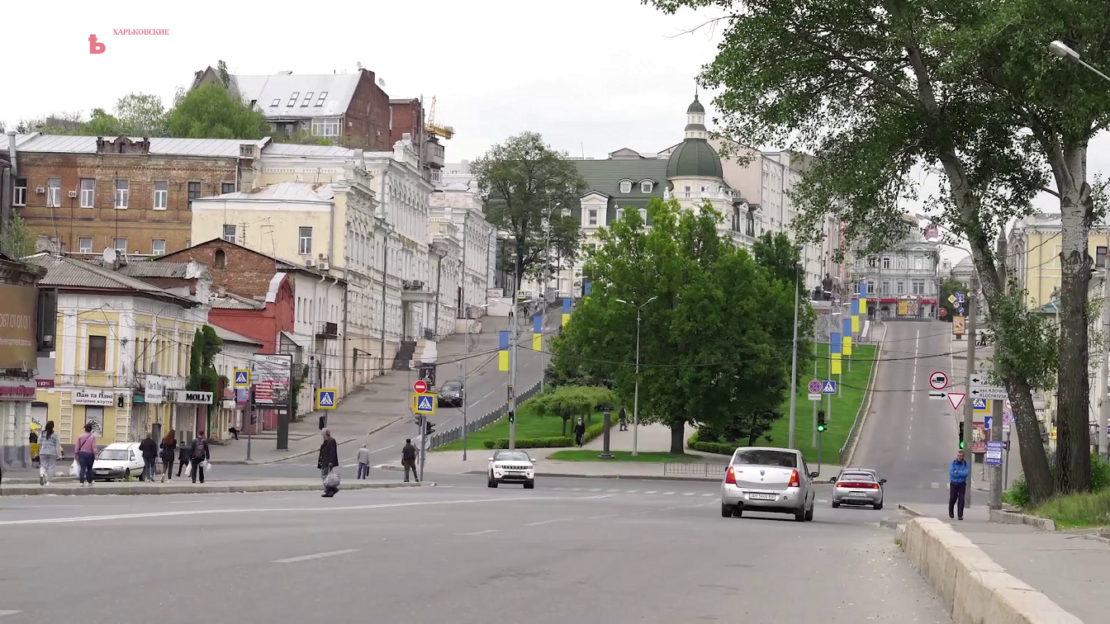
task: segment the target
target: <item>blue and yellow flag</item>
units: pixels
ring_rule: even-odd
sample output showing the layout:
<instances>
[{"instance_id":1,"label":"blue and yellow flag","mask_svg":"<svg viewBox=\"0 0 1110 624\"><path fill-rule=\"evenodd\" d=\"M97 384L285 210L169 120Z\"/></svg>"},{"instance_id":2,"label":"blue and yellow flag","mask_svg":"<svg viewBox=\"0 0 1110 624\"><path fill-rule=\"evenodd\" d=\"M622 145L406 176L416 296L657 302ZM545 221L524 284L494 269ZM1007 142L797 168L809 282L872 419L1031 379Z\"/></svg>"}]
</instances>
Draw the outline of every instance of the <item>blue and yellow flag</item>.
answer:
<instances>
[{"instance_id":1,"label":"blue and yellow flag","mask_svg":"<svg viewBox=\"0 0 1110 624\"><path fill-rule=\"evenodd\" d=\"M840 333L832 333L830 337L830 375L837 375L841 373L841 363L842 341L842 337Z\"/></svg>"},{"instance_id":2,"label":"blue and yellow flag","mask_svg":"<svg viewBox=\"0 0 1110 624\"><path fill-rule=\"evenodd\" d=\"M572 308L572 300L569 298L564 298L562 305L562 326L566 326L569 322Z\"/></svg>"},{"instance_id":3,"label":"blue and yellow flag","mask_svg":"<svg viewBox=\"0 0 1110 624\"><path fill-rule=\"evenodd\" d=\"M509 332L504 330L499 332L499 342L498 365L499 371L504 372L509 372Z\"/></svg>"},{"instance_id":4,"label":"blue and yellow flag","mask_svg":"<svg viewBox=\"0 0 1110 624\"><path fill-rule=\"evenodd\" d=\"M543 320L542 315L538 314L533 317L533 336L532 345L533 351L542 351L542 342Z\"/></svg>"}]
</instances>

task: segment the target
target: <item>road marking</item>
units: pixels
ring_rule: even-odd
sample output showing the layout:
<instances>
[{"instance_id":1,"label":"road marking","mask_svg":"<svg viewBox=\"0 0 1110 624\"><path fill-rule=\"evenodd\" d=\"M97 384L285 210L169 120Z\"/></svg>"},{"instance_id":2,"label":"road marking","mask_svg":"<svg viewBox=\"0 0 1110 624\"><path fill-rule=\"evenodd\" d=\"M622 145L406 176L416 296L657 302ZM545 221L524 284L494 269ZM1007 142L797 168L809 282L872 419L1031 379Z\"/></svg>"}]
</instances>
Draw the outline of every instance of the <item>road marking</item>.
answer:
<instances>
[{"instance_id":1,"label":"road marking","mask_svg":"<svg viewBox=\"0 0 1110 624\"><path fill-rule=\"evenodd\" d=\"M493 393L492 389L491 391L487 393L482 397L478 400L483 400L492 395Z\"/></svg>"},{"instance_id":2,"label":"road marking","mask_svg":"<svg viewBox=\"0 0 1110 624\"><path fill-rule=\"evenodd\" d=\"M624 493L630 494L634 494L639 492L639 490L629 490Z\"/></svg>"},{"instance_id":3,"label":"road marking","mask_svg":"<svg viewBox=\"0 0 1110 624\"><path fill-rule=\"evenodd\" d=\"M934 489L938 489L940 488L940 484L936 482L932 482L934 483L931 483L931 488Z\"/></svg>"},{"instance_id":4,"label":"road marking","mask_svg":"<svg viewBox=\"0 0 1110 624\"><path fill-rule=\"evenodd\" d=\"M687 493L683 493L683 496L692 496L696 493L690 492L685 492Z\"/></svg>"},{"instance_id":5,"label":"road marking","mask_svg":"<svg viewBox=\"0 0 1110 624\"><path fill-rule=\"evenodd\" d=\"M9 610L0 610L0 617L6 616L9 615L13 615L21 613L21 611Z\"/></svg>"},{"instance_id":6,"label":"road marking","mask_svg":"<svg viewBox=\"0 0 1110 624\"><path fill-rule=\"evenodd\" d=\"M166 501L166 504L194 504L203 502L203 499L192 499L190 500Z\"/></svg>"},{"instance_id":7,"label":"road marking","mask_svg":"<svg viewBox=\"0 0 1110 624\"><path fill-rule=\"evenodd\" d=\"M273 563L278 563L282 564L295 563L319 559L343 555L358 552L358 549L345 549L343 550L333 551L295 557L273 561Z\"/></svg>"},{"instance_id":8,"label":"road marking","mask_svg":"<svg viewBox=\"0 0 1110 624\"><path fill-rule=\"evenodd\" d=\"M821 503L827 503L830 502L826 499L820 499L816 502Z\"/></svg>"},{"instance_id":9,"label":"road marking","mask_svg":"<svg viewBox=\"0 0 1110 624\"><path fill-rule=\"evenodd\" d=\"M486 530L468 533L456 533L455 536L475 536L498 532L495 530L490 530Z\"/></svg>"},{"instance_id":10,"label":"road marking","mask_svg":"<svg viewBox=\"0 0 1110 624\"><path fill-rule=\"evenodd\" d=\"M601 490L601 488L593 488L588 490L590 492L600 492Z\"/></svg>"},{"instance_id":11,"label":"road marking","mask_svg":"<svg viewBox=\"0 0 1110 624\"><path fill-rule=\"evenodd\" d=\"M676 493L672 491L669 492L664 492L663 495L673 495Z\"/></svg>"},{"instance_id":12,"label":"road marking","mask_svg":"<svg viewBox=\"0 0 1110 624\"><path fill-rule=\"evenodd\" d=\"M608 498L615 496L615 494L603 494L594 496L587 497L583 497L578 500L596 500Z\"/></svg>"},{"instance_id":13,"label":"road marking","mask_svg":"<svg viewBox=\"0 0 1110 624\"><path fill-rule=\"evenodd\" d=\"M107 515L36 519L0 521L0 526L16 526L20 525L78 523L185 516L254 514L261 513L292 513L358 511L443 505L495 503L507 503L520 501L551 500L568 500L562 497L554 496L548 497L467 499L459 500L417 501L398 503L387 503L340 507L303 507L281 508L229 509L191 510Z\"/></svg>"},{"instance_id":14,"label":"road marking","mask_svg":"<svg viewBox=\"0 0 1110 624\"><path fill-rule=\"evenodd\" d=\"M704 497L710 497L715 495L711 493L710 493L705 493L701 495Z\"/></svg>"},{"instance_id":15,"label":"road marking","mask_svg":"<svg viewBox=\"0 0 1110 624\"><path fill-rule=\"evenodd\" d=\"M610 490L605 490L610 493L618 492L621 490L615 489L608 489Z\"/></svg>"},{"instance_id":16,"label":"road marking","mask_svg":"<svg viewBox=\"0 0 1110 624\"><path fill-rule=\"evenodd\" d=\"M656 491L646 491L645 494L655 494L658 492Z\"/></svg>"},{"instance_id":17,"label":"road marking","mask_svg":"<svg viewBox=\"0 0 1110 624\"><path fill-rule=\"evenodd\" d=\"M587 519L594 520L598 520L612 518L617 517L621 514L610 514L608 515L603 515L590 517Z\"/></svg>"},{"instance_id":18,"label":"road marking","mask_svg":"<svg viewBox=\"0 0 1110 624\"><path fill-rule=\"evenodd\" d=\"M551 519L553 520L548 520L530 523L525 524L524 526L530 526L528 527L538 526L560 522L567 520L565 519Z\"/></svg>"}]
</instances>

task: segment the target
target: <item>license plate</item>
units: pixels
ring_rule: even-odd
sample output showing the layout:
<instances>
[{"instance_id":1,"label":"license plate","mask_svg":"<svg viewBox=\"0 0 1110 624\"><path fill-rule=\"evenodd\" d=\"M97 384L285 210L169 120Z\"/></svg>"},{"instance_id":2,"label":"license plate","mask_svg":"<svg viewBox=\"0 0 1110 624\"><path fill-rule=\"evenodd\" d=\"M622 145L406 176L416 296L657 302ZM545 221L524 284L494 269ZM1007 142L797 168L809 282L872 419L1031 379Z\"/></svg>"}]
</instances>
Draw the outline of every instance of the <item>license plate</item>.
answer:
<instances>
[{"instance_id":1,"label":"license plate","mask_svg":"<svg viewBox=\"0 0 1110 624\"><path fill-rule=\"evenodd\" d=\"M773 494L753 493L748 496L754 500L776 500L777 496Z\"/></svg>"},{"instance_id":2,"label":"license plate","mask_svg":"<svg viewBox=\"0 0 1110 624\"><path fill-rule=\"evenodd\" d=\"M849 496L856 497L861 497L866 496L866 493L862 492L851 492L850 491Z\"/></svg>"}]
</instances>

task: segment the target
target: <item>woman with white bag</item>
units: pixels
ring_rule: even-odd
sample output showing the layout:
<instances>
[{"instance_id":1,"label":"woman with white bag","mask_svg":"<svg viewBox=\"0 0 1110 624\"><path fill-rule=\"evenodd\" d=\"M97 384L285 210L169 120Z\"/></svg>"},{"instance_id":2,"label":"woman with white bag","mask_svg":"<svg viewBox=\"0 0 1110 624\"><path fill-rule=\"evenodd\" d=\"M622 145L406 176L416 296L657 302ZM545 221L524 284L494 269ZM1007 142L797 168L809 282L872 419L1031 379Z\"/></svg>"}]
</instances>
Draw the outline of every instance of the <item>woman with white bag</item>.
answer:
<instances>
[{"instance_id":1,"label":"woman with white bag","mask_svg":"<svg viewBox=\"0 0 1110 624\"><path fill-rule=\"evenodd\" d=\"M55 425L53 421L47 421L43 435L40 438L39 447L40 469L40 485L49 485L55 469L56 463L59 457L63 455L59 438L54 431Z\"/></svg>"}]
</instances>

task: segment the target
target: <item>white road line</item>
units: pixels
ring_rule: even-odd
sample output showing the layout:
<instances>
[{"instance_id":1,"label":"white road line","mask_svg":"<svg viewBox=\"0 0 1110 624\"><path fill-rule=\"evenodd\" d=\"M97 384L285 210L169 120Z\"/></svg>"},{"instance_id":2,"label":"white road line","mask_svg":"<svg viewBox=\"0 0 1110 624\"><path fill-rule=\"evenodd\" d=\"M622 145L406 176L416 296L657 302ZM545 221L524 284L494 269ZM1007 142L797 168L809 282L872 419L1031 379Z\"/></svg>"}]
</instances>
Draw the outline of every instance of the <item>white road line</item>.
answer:
<instances>
[{"instance_id":1,"label":"white road line","mask_svg":"<svg viewBox=\"0 0 1110 624\"><path fill-rule=\"evenodd\" d=\"M696 493L690 492L685 492L687 493L683 493L683 496L692 496Z\"/></svg>"},{"instance_id":2,"label":"white road line","mask_svg":"<svg viewBox=\"0 0 1110 624\"><path fill-rule=\"evenodd\" d=\"M497 532L497 530L484 530L482 531L473 532L467 533L456 533L455 536L474 536L488 534Z\"/></svg>"},{"instance_id":3,"label":"white road line","mask_svg":"<svg viewBox=\"0 0 1110 624\"><path fill-rule=\"evenodd\" d=\"M200 499L193 499L191 500L167 501L166 500L166 504L194 504L204 502Z\"/></svg>"},{"instance_id":4,"label":"white road line","mask_svg":"<svg viewBox=\"0 0 1110 624\"><path fill-rule=\"evenodd\" d=\"M538 526L560 522L567 520L565 519L551 519L553 520L548 520L530 523L523 525L529 527Z\"/></svg>"},{"instance_id":5,"label":"white road line","mask_svg":"<svg viewBox=\"0 0 1110 624\"><path fill-rule=\"evenodd\" d=\"M603 515L590 517L587 519L594 520L607 519L617 517L621 514L610 514L608 515Z\"/></svg>"},{"instance_id":6,"label":"white road line","mask_svg":"<svg viewBox=\"0 0 1110 624\"><path fill-rule=\"evenodd\" d=\"M820 499L816 502L821 503L827 503L830 502L826 499Z\"/></svg>"},{"instance_id":7,"label":"white road line","mask_svg":"<svg viewBox=\"0 0 1110 624\"><path fill-rule=\"evenodd\" d=\"M710 493L705 493L701 495L704 497L710 497L715 495L711 493Z\"/></svg>"},{"instance_id":8,"label":"white road line","mask_svg":"<svg viewBox=\"0 0 1110 624\"><path fill-rule=\"evenodd\" d=\"M618 492L621 490L615 489L608 489L610 490L605 490L610 493Z\"/></svg>"},{"instance_id":9,"label":"white road line","mask_svg":"<svg viewBox=\"0 0 1110 624\"><path fill-rule=\"evenodd\" d=\"M595 500L609 498L615 496L615 494L603 494L599 495L581 498L580 500Z\"/></svg>"},{"instance_id":10,"label":"white road line","mask_svg":"<svg viewBox=\"0 0 1110 624\"><path fill-rule=\"evenodd\" d=\"M624 493L628 494L634 494L639 492L639 490L629 490Z\"/></svg>"},{"instance_id":11,"label":"white road line","mask_svg":"<svg viewBox=\"0 0 1110 624\"><path fill-rule=\"evenodd\" d=\"M593 488L588 490L590 492L600 492L601 490L601 488Z\"/></svg>"},{"instance_id":12,"label":"white road line","mask_svg":"<svg viewBox=\"0 0 1110 624\"><path fill-rule=\"evenodd\" d=\"M931 483L931 488L934 489L938 489L940 488L940 484L936 482L932 482L934 483Z\"/></svg>"},{"instance_id":13,"label":"white road line","mask_svg":"<svg viewBox=\"0 0 1110 624\"><path fill-rule=\"evenodd\" d=\"M13 615L21 613L21 611L9 610L0 610L0 617L6 616L9 615Z\"/></svg>"},{"instance_id":14,"label":"white road line","mask_svg":"<svg viewBox=\"0 0 1110 624\"><path fill-rule=\"evenodd\" d=\"M658 491L647 491L643 493L650 495L658 493L656 492Z\"/></svg>"},{"instance_id":15,"label":"white road line","mask_svg":"<svg viewBox=\"0 0 1110 624\"><path fill-rule=\"evenodd\" d=\"M358 549L345 549L343 550L333 551L295 557L273 561L273 563L278 563L282 564L295 563L319 559L343 555L358 552Z\"/></svg>"},{"instance_id":16,"label":"white road line","mask_svg":"<svg viewBox=\"0 0 1110 624\"><path fill-rule=\"evenodd\" d=\"M394 444L371 451L371 453L376 453L384 451L393 448L398 445Z\"/></svg>"},{"instance_id":17,"label":"white road line","mask_svg":"<svg viewBox=\"0 0 1110 624\"><path fill-rule=\"evenodd\" d=\"M669 492L664 492L663 495L673 495L676 493L672 491Z\"/></svg>"},{"instance_id":18,"label":"white road line","mask_svg":"<svg viewBox=\"0 0 1110 624\"><path fill-rule=\"evenodd\" d=\"M483 400L492 395L494 391L492 389L491 391L487 393L482 397L478 400Z\"/></svg>"}]
</instances>

